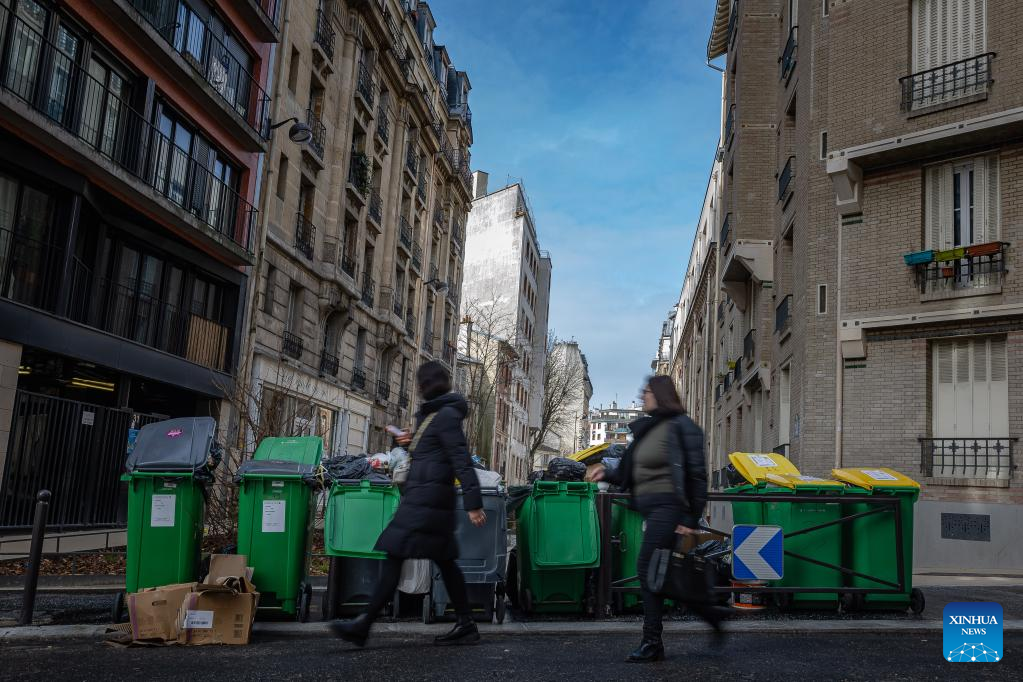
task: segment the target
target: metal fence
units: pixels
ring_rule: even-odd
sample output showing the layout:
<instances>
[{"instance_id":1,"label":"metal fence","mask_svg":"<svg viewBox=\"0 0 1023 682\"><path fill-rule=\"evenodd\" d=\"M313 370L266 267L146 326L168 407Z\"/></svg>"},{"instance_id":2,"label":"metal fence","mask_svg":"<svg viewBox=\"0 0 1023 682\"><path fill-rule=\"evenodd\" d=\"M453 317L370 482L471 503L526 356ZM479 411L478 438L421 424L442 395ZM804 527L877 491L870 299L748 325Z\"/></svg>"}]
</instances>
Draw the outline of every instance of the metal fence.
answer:
<instances>
[{"instance_id":1,"label":"metal fence","mask_svg":"<svg viewBox=\"0 0 1023 682\"><path fill-rule=\"evenodd\" d=\"M901 106L904 113L924 109L968 97L972 97L986 94L992 81L992 60L996 55L992 52L979 55L904 77L900 79L902 94Z\"/></svg>"},{"instance_id":2,"label":"metal fence","mask_svg":"<svg viewBox=\"0 0 1023 682\"><path fill-rule=\"evenodd\" d=\"M1011 478L1016 467L1013 456L1014 444L1018 439L1012 438L968 437L964 438L918 438L921 448L921 472L927 477L1006 479Z\"/></svg>"}]
</instances>

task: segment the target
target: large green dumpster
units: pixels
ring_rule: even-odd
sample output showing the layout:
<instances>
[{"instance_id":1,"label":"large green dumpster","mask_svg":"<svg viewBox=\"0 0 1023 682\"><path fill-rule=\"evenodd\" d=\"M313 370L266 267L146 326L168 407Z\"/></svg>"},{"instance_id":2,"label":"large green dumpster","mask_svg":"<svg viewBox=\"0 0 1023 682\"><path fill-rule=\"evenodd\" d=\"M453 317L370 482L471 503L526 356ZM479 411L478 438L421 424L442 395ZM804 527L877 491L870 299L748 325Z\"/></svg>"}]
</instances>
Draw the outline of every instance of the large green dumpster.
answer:
<instances>
[{"instance_id":1,"label":"large green dumpster","mask_svg":"<svg viewBox=\"0 0 1023 682\"><path fill-rule=\"evenodd\" d=\"M259 445L251 460L242 464L235 478L240 485L237 553L246 555L253 570L253 582L260 588L260 609L279 609L304 621L308 616L312 588L306 581L312 518L312 494L303 478L314 472L322 456L322 439L318 437L266 438Z\"/></svg>"},{"instance_id":2,"label":"large green dumpster","mask_svg":"<svg viewBox=\"0 0 1023 682\"><path fill-rule=\"evenodd\" d=\"M356 558L384 559L385 554L374 549L378 538L393 516L399 503L399 492L396 486L363 480L335 482L330 489L326 510L324 540L326 554L332 556Z\"/></svg>"},{"instance_id":3,"label":"large green dumpster","mask_svg":"<svg viewBox=\"0 0 1023 682\"><path fill-rule=\"evenodd\" d=\"M600 535L595 503L596 485L583 482L537 481L518 513L516 562L519 604L528 612L579 612L583 610L588 571L600 563Z\"/></svg>"},{"instance_id":4,"label":"large green dumpster","mask_svg":"<svg viewBox=\"0 0 1023 682\"><path fill-rule=\"evenodd\" d=\"M847 493L851 495L884 495L897 497L899 501L896 513L900 514L902 531L901 546L904 589L896 594L866 594L855 599L856 604L878 609L909 608L918 613L924 609L923 594L912 586L914 507L920 493L920 484L892 469L883 468L837 469L832 471L832 477L849 485ZM855 519L846 525L846 565L856 572L894 583L898 582L899 567L895 531L895 519L893 513L881 512ZM891 588L865 577L851 576L847 581L848 586L883 590ZM865 503L847 504L846 513L850 515L876 511L878 506Z\"/></svg>"}]
</instances>

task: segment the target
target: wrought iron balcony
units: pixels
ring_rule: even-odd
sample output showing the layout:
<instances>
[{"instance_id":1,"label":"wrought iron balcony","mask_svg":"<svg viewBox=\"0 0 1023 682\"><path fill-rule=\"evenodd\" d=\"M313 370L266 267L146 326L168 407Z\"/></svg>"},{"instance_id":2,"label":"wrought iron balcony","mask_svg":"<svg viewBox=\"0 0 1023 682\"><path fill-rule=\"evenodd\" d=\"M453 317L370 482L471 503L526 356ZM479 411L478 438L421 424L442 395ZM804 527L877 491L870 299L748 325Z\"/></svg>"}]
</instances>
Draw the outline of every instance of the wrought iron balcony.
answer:
<instances>
[{"instance_id":1,"label":"wrought iron balcony","mask_svg":"<svg viewBox=\"0 0 1023 682\"><path fill-rule=\"evenodd\" d=\"M791 321L790 312L790 308L792 300L792 295L790 294L784 297L779 304L776 309L775 330L777 334L783 335L789 330Z\"/></svg>"},{"instance_id":2,"label":"wrought iron balcony","mask_svg":"<svg viewBox=\"0 0 1023 682\"><path fill-rule=\"evenodd\" d=\"M735 364L733 371L734 380L737 384L741 382L744 372L744 357L740 357L736 359Z\"/></svg>"},{"instance_id":3,"label":"wrought iron balcony","mask_svg":"<svg viewBox=\"0 0 1023 682\"><path fill-rule=\"evenodd\" d=\"M317 18L314 42L322 49L328 60L332 61L334 56L335 32L331 24L331 20L328 12L321 8L317 12Z\"/></svg>"},{"instance_id":4,"label":"wrought iron balcony","mask_svg":"<svg viewBox=\"0 0 1023 682\"><path fill-rule=\"evenodd\" d=\"M369 69L365 63L361 61L359 62L356 88L358 93L363 99L371 111L375 100L375 87L372 76Z\"/></svg>"},{"instance_id":5,"label":"wrought iron balcony","mask_svg":"<svg viewBox=\"0 0 1023 682\"><path fill-rule=\"evenodd\" d=\"M382 401L387 401L390 397L391 393L391 389L389 383L383 380L377 380L377 397Z\"/></svg>"},{"instance_id":6,"label":"wrought iron balcony","mask_svg":"<svg viewBox=\"0 0 1023 682\"><path fill-rule=\"evenodd\" d=\"M455 346L449 343L445 343L443 347L443 355L442 360L450 366L454 365L454 361L456 352Z\"/></svg>"},{"instance_id":7,"label":"wrought iron balcony","mask_svg":"<svg viewBox=\"0 0 1023 682\"><path fill-rule=\"evenodd\" d=\"M1017 466L1014 460L1014 446L1018 439L1014 437L993 438L989 437L969 437L967 438L919 438L921 449L921 472L927 477L982 479L1011 479Z\"/></svg>"},{"instance_id":8,"label":"wrought iron balcony","mask_svg":"<svg viewBox=\"0 0 1023 682\"><path fill-rule=\"evenodd\" d=\"M394 295L392 303L392 309L395 315L401 318L405 309L404 302L400 296Z\"/></svg>"},{"instance_id":9,"label":"wrought iron balcony","mask_svg":"<svg viewBox=\"0 0 1023 682\"><path fill-rule=\"evenodd\" d=\"M282 352L291 357L297 359L301 358L303 351L303 339L293 333L285 331L282 336Z\"/></svg>"},{"instance_id":10,"label":"wrought iron balcony","mask_svg":"<svg viewBox=\"0 0 1023 682\"><path fill-rule=\"evenodd\" d=\"M411 142L407 145L406 154L406 169L411 175L416 176L418 171L419 159L418 151L415 142Z\"/></svg>"},{"instance_id":11,"label":"wrought iron balcony","mask_svg":"<svg viewBox=\"0 0 1023 682\"><path fill-rule=\"evenodd\" d=\"M934 260L914 266L918 286L923 300L936 300L971 295L1000 292L1007 269L1006 264L1006 249L1008 245L1000 241L955 249L950 252L938 252ZM957 257L939 261L938 258L949 258L950 254Z\"/></svg>"},{"instance_id":12,"label":"wrought iron balcony","mask_svg":"<svg viewBox=\"0 0 1023 682\"><path fill-rule=\"evenodd\" d=\"M407 409L409 405L410 401L409 394L403 390L399 392L398 399L398 406L403 409Z\"/></svg>"},{"instance_id":13,"label":"wrought iron balcony","mask_svg":"<svg viewBox=\"0 0 1023 682\"><path fill-rule=\"evenodd\" d=\"M780 79L784 80L791 76L796 64L798 47L797 34L798 26L793 26L790 30L788 38L783 53L779 60L780 66Z\"/></svg>"},{"instance_id":14,"label":"wrought iron balcony","mask_svg":"<svg viewBox=\"0 0 1023 682\"><path fill-rule=\"evenodd\" d=\"M364 369L356 366L352 371L352 380L351 385L357 389L365 389L366 383L366 373Z\"/></svg>"},{"instance_id":15,"label":"wrought iron balcony","mask_svg":"<svg viewBox=\"0 0 1023 682\"><path fill-rule=\"evenodd\" d=\"M406 332L408 336L413 336L416 326L417 321L415 316L410 309L409 311L407 311L405 320L406 326Z\"/></svg>"},{"instance_id":16,"label":"wrought iron balcony","mask_svg":"<svg viewBox=\"0 0 1023 682\"><path fill-rule=\"evenodd\" d=\"M414 269L421 271L422 266L423 250L419 243L414 242L412 248L412 257L411 262Z\"/></svg>"},{"instance_id":17,"label":"wrought iron balcony","mask_svg":"<svg viewBox=\"0 0 1023 682\"><path fill-rule=\"evenodd\" d=\"M751 329L744 338L743 347L743 356L747 361L752 362L755 360L755 352L756 348L755 337L755 329Z\"/></svg>"},{"instance_id":18,"label":"wrought iron balcony","mask_svg":"<svg viewBox=\"0 0 1023 682\"><path fill-rule=\"evenodd\" d=\"M347 255L343 255L341 259L341 271L354 279L356 275L357 264L353 258Z\"/></svg>"},{"instance_id":19,"label":"wrought iron balcony","mask_svg":"<svg viewBox=\"0 0 1023 682\"><path fill-rule=\"evenodd\" d=\"M778 178L778 201L785 201L791 195L792 185L792 181L795 175L795 156L790 156Z\"/></svg>"},{"instance_id":20,"label":"wrought iron balcony","mask_svg":"<svg viewBox=\"0 0 1023 682\"><path fill-rule=\"evenodd\" d=\"M376 133L385 146L389 143L390 124L389 121L389 112L387 108L382 105L377 111L376 120Z\"/></svg>"},{"instance_id":21,"label":"wrought iron balcony","mask_svg":"<svg viewBox=\"0 0 1023 682\"><path fill-rule=\"evenodd\" d=\"M349 170L348 181L356 191L364 197L366 196L370 188L371 176L370 160L365 153L357 151L353 151Z\"/></svg>"},{"instance_id":22,"label":"wrought iron balcony","mask_svg":"<svg viewBox=\"0 0 1023 682\"><path fill-rule=\"evenodd\" d=\"M433 336L432 331L428 326L424 331L423 339L422 344L422 350L428 354L432 356L433 352Z\"/></svg>"},{"instance_id":23,"label":"wrought iron balcony","mask_svg":"<svg viewBox=\"0 0 1023 682\"><path fill-rule=\"evenodd\" d=\"M363 275L361 291L361 301L368 307L373 308L375 300L375 281L370 277L368 272Z\"/></svg>"},{"instance_id":24,"label":"wrought iron balcony","mask_svg":"<svg viewBox=\"0 0 1023 682\"><path fill-rule=\"evenodd\" d=\"M732 214L728 213L725 217L720 229L720 243L723 247L727 242L729 237Z\"/></svg>"},{"instance_id":25,"label":"wrought iron balcony","mask_svg":"<svg viewBox=\"0 0 1023 682\"><path fill-rule=\"evenodd\" d=\"M319 370L321 375L337 377L340 365L339 358L323 350L321 357Z\"/></svg>"},{"instance_id":26,"label":"wrought iron balcony","mask_svg":"<svg viewBox=\"0 0 1023 682\"><path fill-rule=\"evenodd\" d=\"M271 22L274 26L279 28L279 10L283 0L258 0L257 4L261 11Z\"/></svg>"},{"instance_id":27,"label":"wrought iron balcony","mask_svg":"<svg viewBox=\"0 0 1023 682\"><path fill-rule=\"evenodd\" d=\"M924 110L967 99L974 100L986 98L993 79L992 74L992 63L995 53L990 52L900 78L902 94L901 109L905 112L912 112Z\"/></svg>"},{"instance_id":28,"label":"wrought iron balcony","mask_svg":"<svg viewBox=\"0 0 1023 682\"><path fill-rule=\"evenodd\" d=\"M252 74L252 69L240 62L211 27L185 3L174 0L129 0L131 4L154 30L165 40L170 48L181 55L197 74L208 83L227 104L243 118L248 126L262 138L268 137L269 97ZM270 5L276 12L276 0L261 0ZM0 8L0 13L7 13L6 9Z\"/></svg>"},{"instance_id":29,"label":"wrought iron balcony","mask_svg":"<svg viewBox=\"0 0 1023 682\"><path fill-rule=\"evenodd\" d=\"M308 259L313 260L314 256L316 227L301 213L298 213L296 220L295 245L296 249Z\"/></svg>"},{"instance_id":30,"label":"wrought iron balcony","mask_svg":"<svg viewBox=\"0 0 1023 682\"><path fill-rule=\"evenodd\" d=\"M734 131L735 115L736 105L732 104L729 108L725 124L725 131L724 138L726 146L730 144Z\"/></svg>"},{"instance_id":31,"label":"wrought iron balcony","mask_svg":"<svg viewBox=\"0 0 1023 682\"><path fill-rule=\"evenodd\" d=\"M312 108L306 110L306 121L312 132L312 136L308 143L309 149L313 152L322 160L324 156L324 148L326 133L326 127Z\"/></svg>"},{"instance_id":32,"label":"wrought iron balcony","mask_svg":"<svg viewBox=\"0 0 1023 682\"><path fill-rule=\"evenodd\" d=\"M371 194L369 204L368 215L378 226L382 224L382 199L378 188L373 188Z\"/></svg>"},{"instance_id":33,"label":"wrought iron balcony","mask_svg":"<svg viewBox=\"0 0 1023 682\"><path fill-rule=\"evenodd\" d=\"M426 201L428 177L426 171L419 173L417 184L417 196L420 202L425 203Z\"/></svg>"},{"instance_id":34,"label":"wrought iron balcony","mask_svg":"<svg viewBox=\"0 0 1023 682\"><path fill-rule=\"evenodd\" d=\"M399 220L399 245L402 246L410 255L412 250L413 236L413 230L407 219L402 215Z\"/></svg>"}]
</instances>

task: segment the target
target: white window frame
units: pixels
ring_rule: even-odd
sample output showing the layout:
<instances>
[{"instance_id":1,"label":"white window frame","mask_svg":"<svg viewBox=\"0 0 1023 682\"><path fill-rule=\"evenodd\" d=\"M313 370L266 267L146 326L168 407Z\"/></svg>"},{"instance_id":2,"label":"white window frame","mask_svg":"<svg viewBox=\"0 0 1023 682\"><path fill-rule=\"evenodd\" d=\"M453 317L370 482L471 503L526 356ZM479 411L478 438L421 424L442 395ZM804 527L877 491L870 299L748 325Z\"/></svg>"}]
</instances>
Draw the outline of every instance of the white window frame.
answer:
<instances>
[{"instance_id":1,"label":"white window frame","mask_svg":"<svg viewBox=\"0 0 1023 682\"><path fill-rule=\"evenodd\" d=\"M816 308L816 314L819 316L827 315L828 310L827 299L827 283L820 283L817 285Z\"/></svg>"}]
</instances>

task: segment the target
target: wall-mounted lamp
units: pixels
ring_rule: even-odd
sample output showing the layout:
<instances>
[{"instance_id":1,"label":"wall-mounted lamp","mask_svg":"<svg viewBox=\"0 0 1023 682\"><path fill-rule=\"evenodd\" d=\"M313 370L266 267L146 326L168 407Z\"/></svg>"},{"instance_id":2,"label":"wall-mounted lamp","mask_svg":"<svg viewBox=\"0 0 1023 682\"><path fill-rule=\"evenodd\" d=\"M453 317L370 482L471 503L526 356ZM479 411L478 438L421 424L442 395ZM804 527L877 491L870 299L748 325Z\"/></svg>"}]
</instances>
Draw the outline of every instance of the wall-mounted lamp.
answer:
<instances>
[{"instance_id":1,"label":"wall-mounted lamp","mask_svg":"<svg viewBox=\"0 0 1023 682\"><path fill-rule=\"evenodd\" d=\"M296 117L292 117L270 125L268 130L275 130L290 122L294 122L288 131L288 136L291 141L297 144L303 144L309 142L312 138L313 134L311 128L306 124L300 121Z\"/></svg>"},{"instance_id":2,"label":"wall-mounted lamp","mask_svg":"<svg viewBox=\"0 0 1023 682\"><path fill-rule=\"evenodd\" d=\"M435 289L438 293L446 291L448 288L448 284L442 280L436 279L432 279L426 282L426 286L431 287L435 287Z\"/></svg>"}]
</instances>

